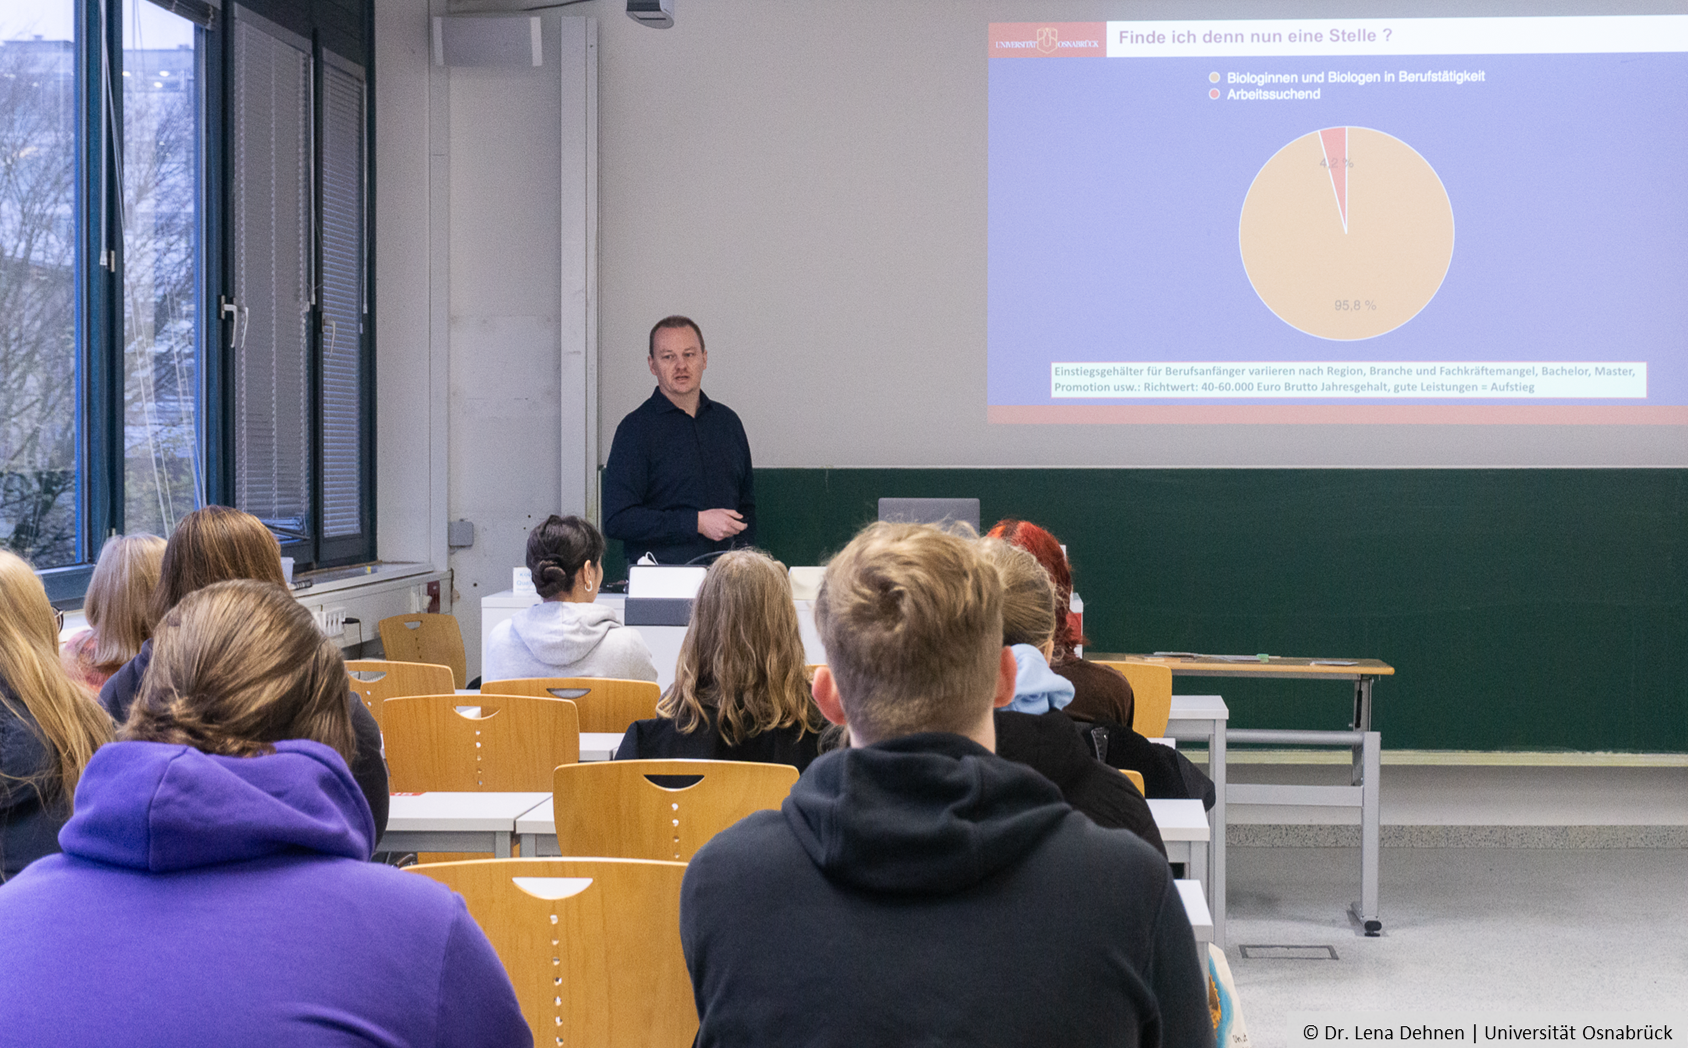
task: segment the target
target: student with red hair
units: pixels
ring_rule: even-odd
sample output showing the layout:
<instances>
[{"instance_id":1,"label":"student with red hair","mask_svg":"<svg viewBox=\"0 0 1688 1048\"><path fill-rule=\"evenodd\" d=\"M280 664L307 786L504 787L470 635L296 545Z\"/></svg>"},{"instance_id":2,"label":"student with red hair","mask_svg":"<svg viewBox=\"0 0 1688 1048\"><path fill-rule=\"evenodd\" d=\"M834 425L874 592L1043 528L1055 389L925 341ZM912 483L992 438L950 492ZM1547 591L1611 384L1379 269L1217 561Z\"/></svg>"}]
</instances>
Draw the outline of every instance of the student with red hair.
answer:
<instances>
[{"instance_id":1,"label":"student with red hair","mask_svg":"<svg viewBox=\"0 0 1688 1048\"><path fill-rule=\"evenodd\" d=\"M1075 649L1088 642L1077 627L1077 618L1068 610L1073 589L1070 566L1059 542L1049 531L1035 524L1007 517L990 529L987 537L1002 539L1031 553L1049 574L1056 586L1058 614L1051 669L1074 685L1075 697L1066 710L1070 716L1093 721L1106 721L1129 727L1133 721L1134 699L1130 684L1123 675L1108 667L1086 662L1077 657Z\"/></svg>"}]
</instances>

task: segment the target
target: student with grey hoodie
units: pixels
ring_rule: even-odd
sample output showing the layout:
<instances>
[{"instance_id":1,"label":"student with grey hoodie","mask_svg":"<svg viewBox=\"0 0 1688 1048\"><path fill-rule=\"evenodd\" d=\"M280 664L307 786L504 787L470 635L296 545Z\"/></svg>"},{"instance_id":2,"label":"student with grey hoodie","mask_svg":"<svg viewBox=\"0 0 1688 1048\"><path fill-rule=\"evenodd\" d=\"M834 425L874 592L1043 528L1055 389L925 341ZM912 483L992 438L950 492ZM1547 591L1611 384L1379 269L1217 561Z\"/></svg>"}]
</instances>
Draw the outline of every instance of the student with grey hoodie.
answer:
<instances>
[{"instance_id":1,"label":"student with grey hoodie","mask_svg":"<svg viewBox=\"0 0 1688 1048\"><path fill-rule=\"evenodd\" d=\"M494 627L488 642L482 678L489 681L539 677L588 677L656 681L658 675L649 649L636 630L619 624L611 607L593 603L603 579L604 538L592 524L575 516L560 517L554 514L532 530L527 543L526 562L542 601Z\"/></svg>"}]
</instances>

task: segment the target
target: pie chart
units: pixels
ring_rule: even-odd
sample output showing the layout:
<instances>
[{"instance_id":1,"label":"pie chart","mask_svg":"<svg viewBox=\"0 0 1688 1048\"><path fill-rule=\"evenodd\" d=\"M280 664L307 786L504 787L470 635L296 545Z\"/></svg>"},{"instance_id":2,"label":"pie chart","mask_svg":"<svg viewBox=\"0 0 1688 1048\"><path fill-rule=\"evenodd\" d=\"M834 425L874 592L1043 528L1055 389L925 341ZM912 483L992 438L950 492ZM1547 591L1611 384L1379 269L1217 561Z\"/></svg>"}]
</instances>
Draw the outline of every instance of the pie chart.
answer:
<instances>
[{"instance_id":1,"label":"pie chart","mask_svg":"<svg viewBox=\"0 0 1688 1048\"><path fill-rule=\"evenodd\" d=\"M1307 334L1330 340L1360 340L1383 335L1408 322L1431 302L1447 274L1455 241L1452 204L1438 174L1416 150L1391 134L1369 128L1333 127L1307 133L1284 146L1259 170L1245 198L1239 226L1241 256L1248 279L1264 304L1282 321Z\"/></svg>"}]
</instances>

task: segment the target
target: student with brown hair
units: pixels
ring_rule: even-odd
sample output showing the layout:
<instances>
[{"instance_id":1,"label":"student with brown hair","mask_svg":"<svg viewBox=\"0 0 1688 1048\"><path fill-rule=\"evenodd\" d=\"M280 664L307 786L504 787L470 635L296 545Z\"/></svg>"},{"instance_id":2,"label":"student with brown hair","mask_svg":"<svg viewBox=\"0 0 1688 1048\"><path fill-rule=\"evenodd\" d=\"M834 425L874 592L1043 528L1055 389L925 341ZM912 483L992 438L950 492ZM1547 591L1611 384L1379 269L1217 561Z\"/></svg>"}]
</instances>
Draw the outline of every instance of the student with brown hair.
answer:
<instances>
[{"instance_id":1,"label":"student with brown hair","mask_svg":"<svg viewBox=\"0 0 1688 1048\"><path fill-rule=\"evenodd\" d=\"M286 589L278 542L266 526L255 517L237 509L213 505L190 513L180 522L167 543L161 562L159 581L150 599L150 620L154 629L187 595L216 582L236 580L267 582ZM349 762L374 816L378 839L385 830L389 807L388 777L379 728L369 710L351 692L348 684L344 690L357 738L356 752ZM152 660L152 643L149 639L135 656L107 681L100 691L100 702L117 723L125 722Z\"/></svg>"},{"instance_id":2,"label":"student with brown hair","mask_svg":"<svg viewBox=\"0 0 1688 1048\"><path fill-rule=\"evenodd\" d=\"M83 611L89 627L67 639L60 657L68 676L95 692L124 664L136 655L150 634L150 598L159 578L161 561L166 541L148 533L108 538L102 549L84 598Z\"/></svg>"},{"instance_id":3,"label":"student with brown hair","mask_svg":"<svg viewBox=\"0 0 1688 1048\"><path fill-rule=\"evenodd\" d=\"M58 658L58 622L38 577L26 562L8 551L0 550L0 883L8 880L33 860L59 850L57 832L73 811L73 799L78 780L94 752L113 735L111 720L89 695L66 676Z\"/></svg>"},{"instance_id":4,"label":"student with brown hair","mask_svg":"<svg viewBox=\"0 0 1688 1048\"><path fill-rule=\"evenodd\" d=\"M551 515L529 533L525 559L541 601L493 627L487 639L482 678L487 681L543 677L592 677L657 681L658 673L647 645L637 630L620 624L612 607L595 602L603 580L602 558L606 547L602 534L588 521L575 516Z\"/></svg>"},{"instance_id":5,"label":"student with brown hair","mask_svg":"<svg viewBox=\"0 0 1688 1048\"><path fill-rule=\"evenodd\" d=\"M725 553L710 566L694 602L690 624L678 658L675 681L658 705L658 717L631 724L616 755L617 759L685 758L735 760L790 764L802 770L815 758L824 721L810 694L803 649L786 566L759 551L744 550Z\"/></svg>"},{"instance_id":6,"label":"student with brown hair","mask_svg":"<svg viewBox=\"0 0 1688 1048\"><path fill-rule=\"evenodd\" d=\"M118 741L96 752L81 778L78 809L61 832L64 854L36 863L0 892L0 930L10 974L0 984L5 1043L77 1046L111 1043L190 1046L220 1044L529 1046L531 1037L501 963L460 899L432 880L368 861L377 835L371 814L346 765L356 745L340 653L283 587L259 581L218 582L190 592L157 623L153 662Z\"/></svg>"},{"instance_id":7,"label":"student with brown hair","mask_svg":"<svg viewBox=\"0 0 1688 1048\"><path fill-rule=\"evenodd\" d=\"M878 523L861 532L829 565L816 604L816 621L830 661L816 672L813 695L826 718L850 727L851 748L823 754L804 772L779 811L759 811L713 838L689 863L682 886L680 932L700 1019L698 1046L978 1044L1214 1048L1214 1031L1193 935L1165 859L1132 833L1099 827L1067 806L1056 787L1031 769L996 756L993 710L1012 700L1014 657L1002 643L1002 585L974 540L921 525Z\"/></svg>"}]
</instances>

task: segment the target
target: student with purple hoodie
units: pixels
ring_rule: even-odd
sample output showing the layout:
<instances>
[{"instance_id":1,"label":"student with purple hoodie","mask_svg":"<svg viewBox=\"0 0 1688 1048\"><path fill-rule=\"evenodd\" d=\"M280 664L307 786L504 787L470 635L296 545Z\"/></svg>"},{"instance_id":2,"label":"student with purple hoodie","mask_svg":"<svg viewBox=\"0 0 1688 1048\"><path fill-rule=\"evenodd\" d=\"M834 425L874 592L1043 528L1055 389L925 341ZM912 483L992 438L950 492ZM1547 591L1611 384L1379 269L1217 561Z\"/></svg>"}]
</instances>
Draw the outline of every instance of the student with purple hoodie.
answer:
<instances>
[{"instance_id":1,"label":"student with purple hoodie","mask_svg":"<svg viewBox=\"0 0 1688 1048\"><path fill-rule=\"evenodd\" d=\"M156 626L150 669L118 740L97 750L78 782L74 813L59 835L62 853L36 861L0 890L0 933L10 974L0 984L0 1045L126 1046L266 1045L503 1046L532 1044L508 977L461 899L437 883L369 860L376 832L369 806L347 766L357 748L339 652L282 586L245 580L216 583L189 594Z\"/></svg>"}]
</instances>

